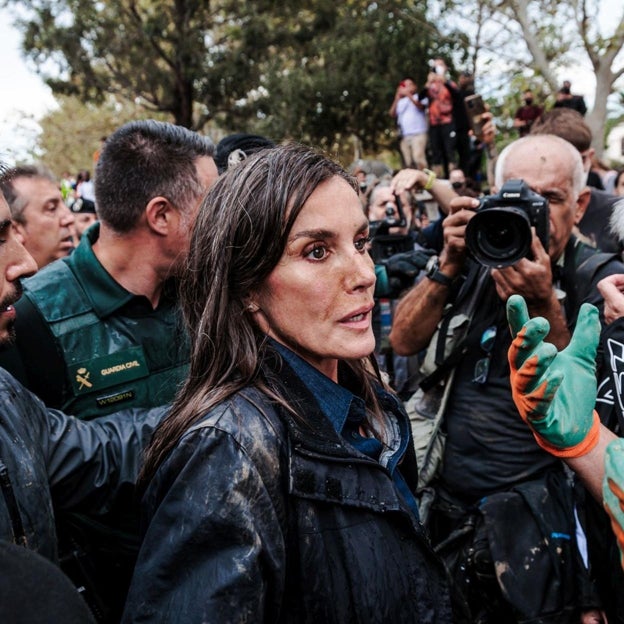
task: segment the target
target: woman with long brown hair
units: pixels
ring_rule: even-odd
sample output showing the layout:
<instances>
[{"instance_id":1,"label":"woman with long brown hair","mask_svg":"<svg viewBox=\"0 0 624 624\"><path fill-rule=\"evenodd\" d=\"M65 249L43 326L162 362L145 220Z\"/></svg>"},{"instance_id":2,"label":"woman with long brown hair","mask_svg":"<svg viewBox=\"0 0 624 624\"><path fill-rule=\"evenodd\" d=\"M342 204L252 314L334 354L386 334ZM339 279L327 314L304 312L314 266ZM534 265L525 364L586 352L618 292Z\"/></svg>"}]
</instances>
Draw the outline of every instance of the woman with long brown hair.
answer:
<instances>
[{"instance_id":1,"label":"woman with long brown hair","mask_svg":"<svg viewBox=\"0 0 624 624\"><path fill-rule=\"evenodd\" d=\"M368 224L360 205L355 181L331 160L308 148L292 145L259 152L223 175L205 198L196 223L181 292L182 306L192 341L191 370L169 416L154 436L143 470L145 535L124 616L125 622L451 622L450 604L444 574L420 527L414 494L417 472L408 421L397 399L382 386L371 360L374 344L371 322L375 276L373 264L367 252Z\"/></svg>"}]
</instances>

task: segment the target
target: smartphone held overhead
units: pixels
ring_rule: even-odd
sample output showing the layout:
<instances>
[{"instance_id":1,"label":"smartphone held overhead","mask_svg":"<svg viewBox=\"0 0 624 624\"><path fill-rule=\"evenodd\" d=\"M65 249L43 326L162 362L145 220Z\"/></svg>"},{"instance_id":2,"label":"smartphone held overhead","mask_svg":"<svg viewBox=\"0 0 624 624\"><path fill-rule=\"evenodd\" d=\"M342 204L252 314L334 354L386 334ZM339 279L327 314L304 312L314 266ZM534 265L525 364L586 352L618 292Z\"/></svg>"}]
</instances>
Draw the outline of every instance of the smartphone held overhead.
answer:
<instances>
[{"instance_id":1,"label":"smartphone held overhead","mask_svg":"<svg viewBox=\"0 0 624 624\"><path fill-rule=\"evenodd\" d=\"M475 136L478 140L482 140L483 136L483 126L485 122L482 115L487 111L481 95L477 94L467 96L464 100L466 110L470 126Z\"/></svg>"}]
</instances>

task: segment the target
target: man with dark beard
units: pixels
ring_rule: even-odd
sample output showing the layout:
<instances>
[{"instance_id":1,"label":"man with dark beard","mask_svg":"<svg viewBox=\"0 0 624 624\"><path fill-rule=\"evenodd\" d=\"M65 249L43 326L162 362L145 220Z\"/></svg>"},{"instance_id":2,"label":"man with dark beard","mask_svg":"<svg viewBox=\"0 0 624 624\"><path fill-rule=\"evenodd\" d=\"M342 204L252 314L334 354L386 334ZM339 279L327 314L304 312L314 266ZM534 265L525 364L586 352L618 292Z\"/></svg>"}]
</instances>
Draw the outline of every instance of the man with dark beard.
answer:
<instances>
[{"instance_id":1,"label":"man with dark beard","mask_svg":"<svg viewBox=\"0 0 624 624\"><path fill-rule=\"evenodd\" d=\"M188 342L178 314L176 278L186 254L190 233L202 197L218 176L212 140L185 128L150 119L125 123L107 138L99 157L95 177L95 192L99 221L88 230L71 256L49 265L24 283L24 294L18 304L16 348L0 362L50 407L62 409L86 420L97 419L123 408L137 407L148 408L170 403L186 374L189 356ZM90 576L109 614L104 621L117 622L138 547L138 515L134 501L130 497L98 523L76 514L58 516L65 552L72 553L63 567L78 584ZM79 564L74 555L77 551L86 553ZM85 566L93 571L85 576Z\"/></svg>"}]
</instances>

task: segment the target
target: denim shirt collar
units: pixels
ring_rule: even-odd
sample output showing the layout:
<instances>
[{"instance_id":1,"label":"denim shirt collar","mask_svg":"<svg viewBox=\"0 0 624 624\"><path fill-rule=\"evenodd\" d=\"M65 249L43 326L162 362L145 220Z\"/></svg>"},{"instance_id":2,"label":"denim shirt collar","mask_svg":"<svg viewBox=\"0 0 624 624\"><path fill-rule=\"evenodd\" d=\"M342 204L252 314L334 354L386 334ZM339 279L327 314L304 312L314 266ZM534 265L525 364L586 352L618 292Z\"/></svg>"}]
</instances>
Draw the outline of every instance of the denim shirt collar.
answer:
<instances>
[{"instance_id":1,"label":"denim shirt collar","mask_svg":"<svg viewBox=\"0 0 624 624\"><path fill-rule=\"evenodd\" d=\"M343 386L334 382L288 348L275 340L269 339L272 346L292 369L317 403L320 410L331 423L336 433L342 437L346 424L351 430L366 419L366 405L364 399ZM410 439L409 422L396 397L378 387L377 393L382 406L387 410L385 417L386 436L389 444L378 457L378 461L392 472L405 452Z\"/></svg>"},{"instance_id":2,"label":"denim shirt collar","mask_svg":"<svg viewBox=\"0 0 624 624\"><path fill-rule=\"evenodd\" d=\"M275 349L291 367L317 402L322 412L329 420L337 433L341 435L348 416L353 401L361 403L361 409L364 409L364 401L345 388L330 379L288 348L273 339L269 339Z\"/></svg>"}]
</instances>

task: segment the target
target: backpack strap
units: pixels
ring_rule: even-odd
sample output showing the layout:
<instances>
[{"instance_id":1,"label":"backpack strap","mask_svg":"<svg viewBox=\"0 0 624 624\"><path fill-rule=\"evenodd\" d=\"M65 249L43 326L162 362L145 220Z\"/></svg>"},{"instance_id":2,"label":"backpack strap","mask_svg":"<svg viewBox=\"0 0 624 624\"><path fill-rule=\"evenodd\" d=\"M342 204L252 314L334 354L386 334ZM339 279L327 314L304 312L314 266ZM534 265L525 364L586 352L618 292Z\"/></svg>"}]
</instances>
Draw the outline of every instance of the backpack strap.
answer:
<instances>
[{"instance_id":1,"label":"backpack strap","mask_svg":"<svg viewBox=\"0 0 624 624\"><path fill-rule=\"evenodd\" d=\"M567 296L567 301L565 306L570 326L575 322L580 305L588 295L599 271L609 263L615 261L620 261L620 254L609 252L600 252L582 243L577 243L571 254L567 254L563 269Z\"/></svg>"}]
</instances>

